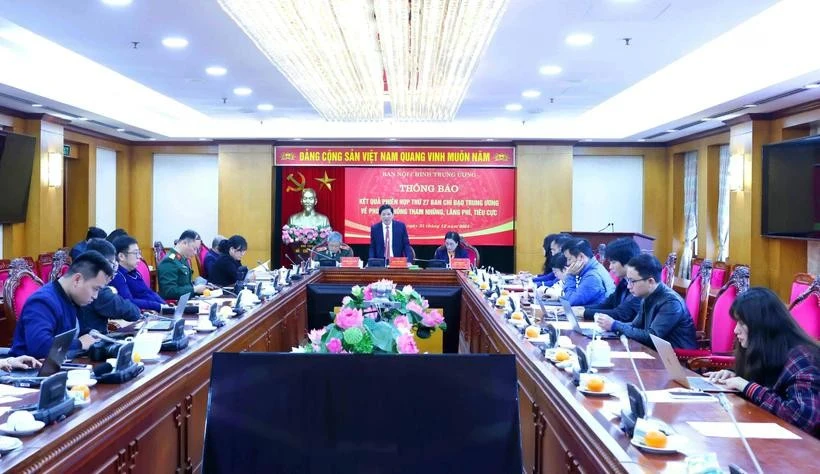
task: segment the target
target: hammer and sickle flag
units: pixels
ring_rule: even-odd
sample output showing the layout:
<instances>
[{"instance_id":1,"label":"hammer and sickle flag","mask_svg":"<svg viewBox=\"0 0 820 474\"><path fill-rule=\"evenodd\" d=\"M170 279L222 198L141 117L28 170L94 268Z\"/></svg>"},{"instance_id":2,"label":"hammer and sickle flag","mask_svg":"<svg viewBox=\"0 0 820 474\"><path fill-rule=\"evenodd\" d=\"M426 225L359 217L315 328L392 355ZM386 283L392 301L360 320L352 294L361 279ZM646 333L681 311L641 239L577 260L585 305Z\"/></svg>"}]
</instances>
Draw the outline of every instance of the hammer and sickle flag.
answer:
<instances>
[{"instance_id":1,"label":"hammer and sickle flag","mask_svg":"<svg viewBox=\"0 0 820 474\"><path fill-rule=\"evenodd\" d=\"M305 188L306 180L305 176L300 172L296 172L300 179L299 181L295 178L293 173L288 174L286 178L288 182L293 184L293 186L288 185L285 192L301 192Z\"/></svg>"}]
</instances>

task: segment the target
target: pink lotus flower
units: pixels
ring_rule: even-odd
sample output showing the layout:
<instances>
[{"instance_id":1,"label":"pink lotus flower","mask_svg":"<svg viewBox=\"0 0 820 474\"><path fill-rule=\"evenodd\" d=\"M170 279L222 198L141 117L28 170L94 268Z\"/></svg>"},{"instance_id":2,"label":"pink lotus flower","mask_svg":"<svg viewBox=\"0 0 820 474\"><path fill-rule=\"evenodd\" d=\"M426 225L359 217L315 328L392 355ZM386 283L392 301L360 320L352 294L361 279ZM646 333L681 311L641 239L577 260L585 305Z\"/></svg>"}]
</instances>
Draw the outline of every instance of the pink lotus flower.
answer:
<instances>
[{"instance_id":1,"label":"pink lotus flower","mask_svg":"<svg viewBox=\"0 0 820 474\"><path fill-rule=\"evenodd\" d=\"M324 335L326 331L324 327L320 329L315 329L311 330L308 334L308 338L311 342L313 344L319 344L321 341L322 336Z\"/></svg>"},{"instance_id":2,"label":"pink lotus flower","mask_svg":"<svg viewBox=\"0 0 820 474\"><path fill-rule=\"evenodd\" d=\"M365 301L369 301L373 299L373 292L369 284L368 286L364 288L363 293L363 298Z\"/></svg>"},{"instance_id":3,"label":"pink lotus flower","mask_svg":"<svg viewBox=\"0 0 820 474\"><path fill-rule=\"evenodd\" d=\"M417 303L413 301L411 301L406 306L407 310L417 314L417 315L422 316L423 310L422 306Z\"/></svg>"},{"instance_id":4,"label":"pink lotus flower","mask_svg":"<svg viewBox=\"0 0 820 474\"><path fill-rule=\"evenodd\" d=\"M422 302L422 308L426 310L427 309L429 308L429 301L427 299L423 299Z\"/></svg>"},{"instance_id":5,"label":"pink lotus flower","mask_svg":"<svg viewBox=\"0 0 820 474\"><path fill-rule=\"evenodd\" d=\"M409 334L411 330L411 324L406 316L399 316L393 319L393 323L398 330L403 333Z\"/></svg>"},{"instance_id":6,"label":"pink lotus flower","mask_svg":"<svg viewBox=\"0 0 820 474\"><path fill-rule=\"evenodd\" d=\"M327 346L327 348L330 353L335 353L337 354L342 352L342 343L340 339L336 338L332 338L328 341Z\"/></svg>"},{"instance_id":7,"label":"pink lotus flower","mask_svg":"<svg viewBox=\"0 0 820 474\"><path fill-rule=\"evenodd\" d=\"M429 327L436 327L445 321L444 320L443 315L437 310L434 310L427 312L422 315L422 325Z\"/></svg>"},{"instance_id":8,"label":"pink lotus flower","mask_svg":"<svg viewBox=\"0 0 820 474\"><path fill-rule=\"evenodd\" d=\"M418 354L418 349L415 343L413 336L409 334L402 334L396 339L398 351L401 354Z\"/></svg>"},{"instance_id":9,"label":"pink lotus flower","mask_svg":"<svg viewBox=\"0 0 820 474\"><path fill-rule=\"evenodd\" d=\"M363 314L361 310L345 307L338 313L335 319L335 324L340 328L344 330L354 327L361 327L363 323Z\"/></svg>"},{"instance_id":10,"label":"pink lotus flower","mask_svg":"<svg viewBox=\"0 0 820 474\"><path fill-rule=\"evenodd\" d=\"M353 299L349 296L345 296L342 301L342 305L345 306L347 306L352 300Z\"/></svg>"}]
</instances>

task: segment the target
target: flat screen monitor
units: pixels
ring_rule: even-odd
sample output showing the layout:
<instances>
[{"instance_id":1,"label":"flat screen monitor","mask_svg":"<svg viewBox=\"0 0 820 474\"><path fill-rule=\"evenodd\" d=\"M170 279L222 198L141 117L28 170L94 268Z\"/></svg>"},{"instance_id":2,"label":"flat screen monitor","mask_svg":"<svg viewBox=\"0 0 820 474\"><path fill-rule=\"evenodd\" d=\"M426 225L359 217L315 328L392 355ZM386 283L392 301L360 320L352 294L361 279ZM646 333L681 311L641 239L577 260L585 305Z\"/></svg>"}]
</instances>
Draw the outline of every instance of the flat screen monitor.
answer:
<instances>
[{"instance_id":1,"label":"flat screen monitor","mask_svg":"<svg viewBox=\"0 0 820 474\"><path fill-rule=\"evenodd\" d=\"M504 473L522 473L517 381L514 355L334 355L277 353L215 353L213 357L202 470L205 474L238 472L299 473L403 474L471 472Z\"/></svg>"},{"instance_id":2,"label":"flat screen monitor","mask_svg":"<svg viewBox=\"0 0 820 474\"><path fill-rule=\"evenodd\" d=\"M0 224L25 222L26 217L28 200L35 154L35 138L28 136L4 132L0 132L0 190L2 190L2 198L0 198Z\"/></svg>"},{"instance_id":3,"label":"flat screen monitor","mask_svg":"<svg viewBox=\"0 0 820 474\"><path fill-rule=\"evenodd\" d=\"M820 136L812 137L763 146L762 175L762 206L761 227L763 236L786 237L806 239L820 239Z\"/></svg>"}]
</instances>

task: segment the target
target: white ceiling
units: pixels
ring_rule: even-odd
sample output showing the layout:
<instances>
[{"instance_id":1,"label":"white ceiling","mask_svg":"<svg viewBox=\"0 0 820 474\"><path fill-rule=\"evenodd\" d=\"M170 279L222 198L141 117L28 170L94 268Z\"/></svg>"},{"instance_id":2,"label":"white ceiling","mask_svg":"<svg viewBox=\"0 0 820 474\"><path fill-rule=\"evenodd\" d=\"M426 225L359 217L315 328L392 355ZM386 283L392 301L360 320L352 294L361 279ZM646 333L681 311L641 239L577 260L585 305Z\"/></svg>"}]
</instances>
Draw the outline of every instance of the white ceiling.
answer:
<instances>
[{"instance_id":1,"label":"white ceiling","mask_svg":"<svg viewBox=\"0 0 820 474\"><path fill-rule=\"evenodd\" d=\"M166 138L229 137L290 138L294 137L417 138L613 138L636 139L789 90L820 79L820 71L810 72L668 120L653 122L636 132L605 134L602 127L564 129L561 124L579 119L613 97L777 3L770 0L510 0L506 13L478 68L453 124L334 124L329 128L305 99L259 51L214 0L136 0L128 7L113 8L97 0L2 0L0 29L10 22L78 54L179 103L179 116L202 127L182 127L173 134L147 120L129 120L126 113L109 112L101 114L88 104L71 103L64 94L49 95L47 86L28 88L26 82L5 83L0 63L0 106L35 113L26 102L40 102L56 109L149 137ZM814 89L754 109L761 112L817 98L820 90ZM567 34L584 31L596 37L587 47L570 47L563 42ZM49 70L48 64L41 64L54 81L89 79L71 69ZM190 40L185 50L169 50L160 44L162 37L180 35ZM676 134L666 134L658 141L722 125L711 120ZM556 76L541 76L537 70L544 64L559 64L564 71ZM230 72L224 77L209 77L203 70L210 65L226 66ZM719 78L745 71L703 70L698 73ZM237 97L230 91L237 86L251 87L255 92L249 97ZM111 128L87 122L74 122L78 126L116 134ZM523 99L520 94L528 88L542 91L539 99ZM525 106L521 112L507 112L503 106L516 101ZM268 113L255 110L258 103L272 103L276 108ZM666 97L657 97L655 106L663 108ZM120 109L133 109L136 105L124 102ZM107 100L114 106L122 96ZM622 38L632 38L628 47ZM140 139L128 133L124 138ZM680 93L670 89L670 97ZM0 35L0 54L4 45ZM130 42L139 42L135 50Z\"/></svg>"}]
</instances>

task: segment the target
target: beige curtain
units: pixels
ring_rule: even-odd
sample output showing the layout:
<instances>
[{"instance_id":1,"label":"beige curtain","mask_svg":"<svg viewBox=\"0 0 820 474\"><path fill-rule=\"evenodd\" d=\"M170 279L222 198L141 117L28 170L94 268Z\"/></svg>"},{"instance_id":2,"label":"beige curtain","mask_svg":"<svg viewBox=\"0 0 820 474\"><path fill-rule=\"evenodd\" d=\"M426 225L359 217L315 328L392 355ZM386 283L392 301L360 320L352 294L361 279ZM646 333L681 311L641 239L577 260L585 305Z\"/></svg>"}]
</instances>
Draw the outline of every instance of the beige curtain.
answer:
<instances>
[{"instance_id":1,"label":"beige curtain","mask_svg":"<svg viewBox=\"0 0 820 474\"><path fill-rule=\"evenodd\" d=\"M724 145L720 147L719 156L719 187L717 224L718 238L718 245L717 260L725 262L728 258L729 254L729 227L730 193L728 181L728 174L730 158L728 145Z\"/></svg>"},{"instance_id":2,"label":"beige curtain","mask_svg":"<svg viewBox=\"0 0 820 474\"><path fill-rule=\"evenodd\" d=\"M693 247L697 234L697 160L698 156L696 151L685 153L684 162L684 246L680 262L679 273L679 277L687 279L691 279L690 273L691 269L693 254Z\"/></svg>"}]
</instances>

